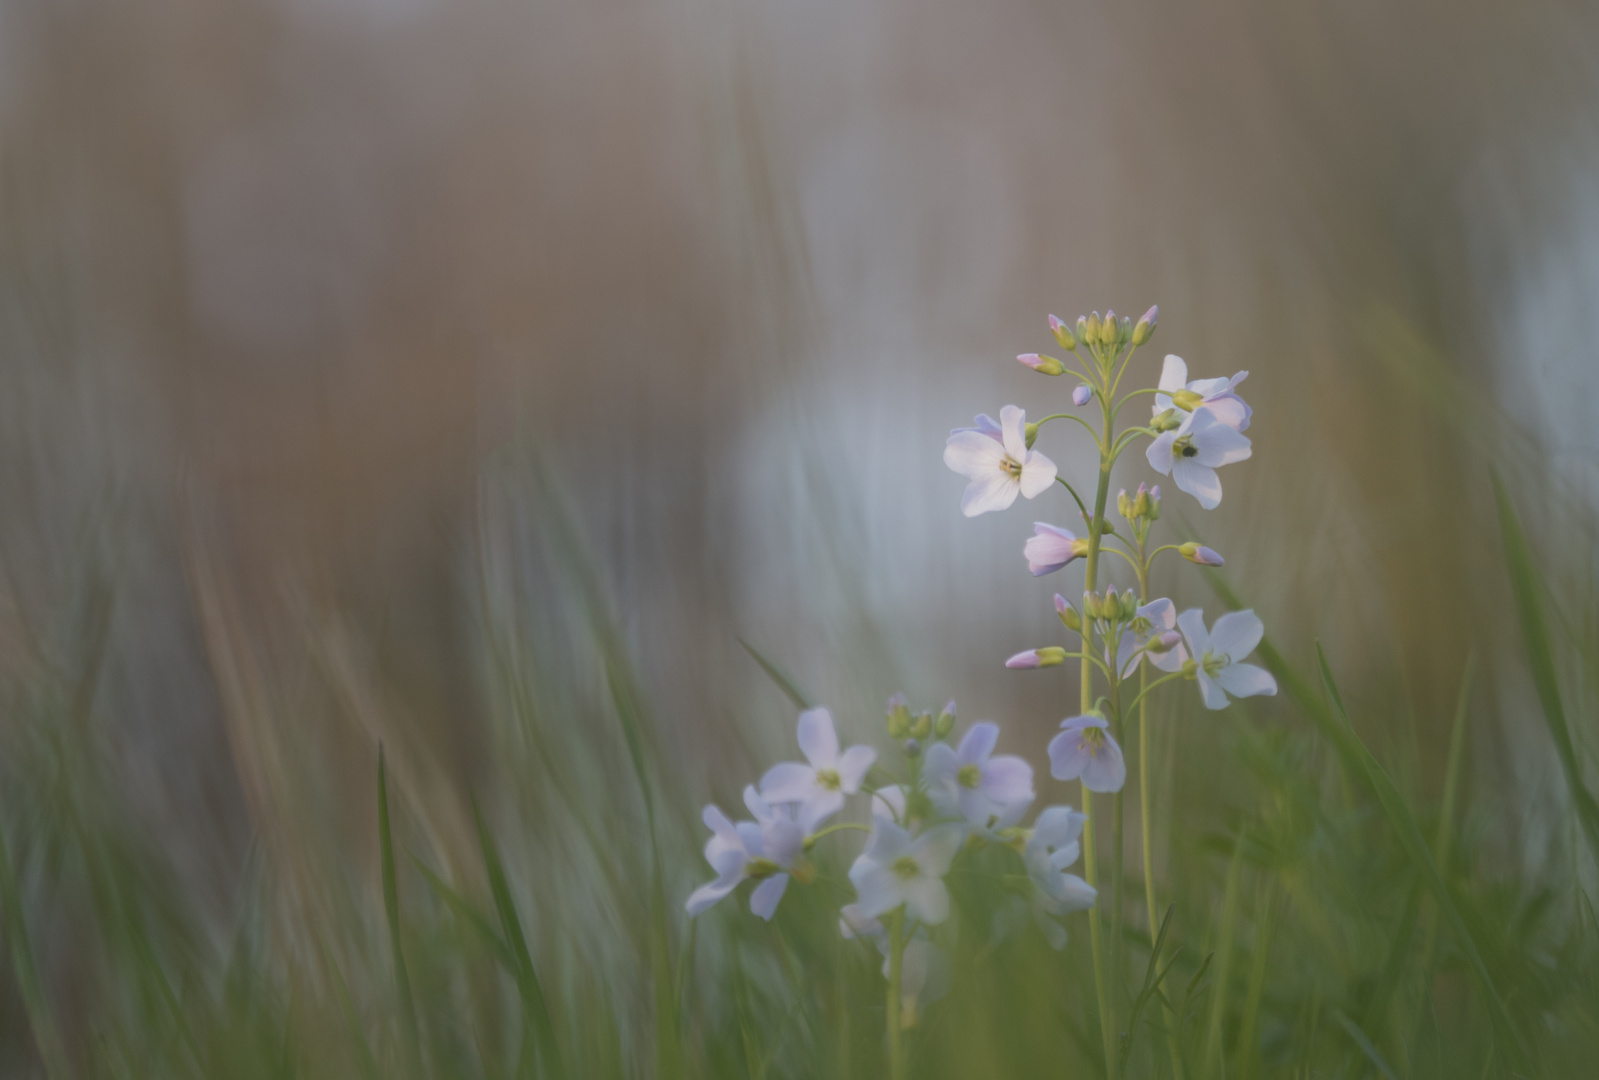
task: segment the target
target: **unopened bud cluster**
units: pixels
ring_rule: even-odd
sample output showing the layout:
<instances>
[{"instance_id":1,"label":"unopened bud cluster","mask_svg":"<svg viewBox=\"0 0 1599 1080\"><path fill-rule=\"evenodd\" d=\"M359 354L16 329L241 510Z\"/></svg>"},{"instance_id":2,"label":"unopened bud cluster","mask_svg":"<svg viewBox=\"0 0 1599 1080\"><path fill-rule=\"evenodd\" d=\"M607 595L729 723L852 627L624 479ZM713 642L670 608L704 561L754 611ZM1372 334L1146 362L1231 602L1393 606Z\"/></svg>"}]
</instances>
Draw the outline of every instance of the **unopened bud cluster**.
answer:
<instances>
[{"instance_id":1,"label":"unopened bud cluster","mask_svg":"<svg viewBox=\"0 0 1599 1080\"><path fill-rule=\"evenodd\" d=\"M930 738L943 739L950 735L956 721L956 706L954 700L948 701L936 718L931 712L925 710L913 715L909 708L904 693L897 693L889 699L885 724L888 735L894 740L926 740ZM905 750L909 753L919 752L919 747L913 752L908 743Z\"/></svg>"}]
</instances>

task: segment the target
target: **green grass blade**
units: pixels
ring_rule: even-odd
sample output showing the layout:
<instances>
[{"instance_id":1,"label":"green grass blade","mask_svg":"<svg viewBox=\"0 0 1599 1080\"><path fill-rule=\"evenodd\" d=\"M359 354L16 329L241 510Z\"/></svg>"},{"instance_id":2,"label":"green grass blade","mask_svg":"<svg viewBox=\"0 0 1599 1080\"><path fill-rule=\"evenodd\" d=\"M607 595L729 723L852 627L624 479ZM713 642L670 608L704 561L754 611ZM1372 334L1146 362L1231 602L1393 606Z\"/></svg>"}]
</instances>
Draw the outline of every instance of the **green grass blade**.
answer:
<instances>
[{"instance_id":1,"label":"green grass blade","mask_svg":"<svg viewBox=\"0 0 1599 1080\"><path fill-rule=\"evenodd\" d=\"M795 681L788 673L740 635L738 642L780 690L801 710L808 710L815 707L815 702Z\"/></svg>"},{"instance_id":2,"label":"green grass blade","mask_svg":"<svg viewBox=\"0 0 1599 1080\"><path fill-rule=\"evenodd\" d=\"M394 974L401 1013L414 1061L420 1060L420 1038L413 996L402 943L397 882L387 795L386 762L383 748L380 743L378 769L378 816L384 909L393 954Z\"/></svg>"},{"instance_id":3,"label":"green grass blade","mask_svg":"<svg viewBox=\"0 0 1599 1080\"><path fill-rule=\"evenodd\" d=\"M1333 1010L1333 1017L1344 1029L1373 1066L1388 1080L1397 1080L1396 1075L1361 1028L1353 1020L1340 1010Z\"/></svg>"},{"instance_id":4,"label":"green grass blade","mask_svg":"<svg viewBox=\"0 0 1599 1080\"><path fill-rule=\"evenodd\" d=\"M477 931L508 973L515 977L519 974L516 960L502 938L485 916L454 890L412 853L412 861L434 893L463 921Z\"/></svg>"},{"instance_id":5,"label":"green grass blade","mask_svg":"<svg viewBox=\"0 0 1599 1080\"><path fill-rule=\"evenodd\" d=\"M34 960L17 876L2 829L0 832L0 899L8 948L11 953L14 973L23 999L24 1010L48 1080L63 1080L72 1075L50 1002L42 984Z\"/></svg>"},{"instance_id":6,"label":"green grass blade","mask_svg":"<svg viewBox=\"0 0 1599 1080\"><path fill-rule=\"evenodd\" d=\"M1511 1020L1478 948L1422 836L1414 818L1386 773L1354 731L1324 652L1318 641L1317 656L1323 681L1362 766L1366 779L1416 868L1432 892L1439 908L1455 933L1458 945L1481 987L1503 1056L1511 1057L1512 1067L1522 1072L1530 1071L1530 1059L1525 1045Z\"/></svg>"},{"instance_id":7,"label":"green grass blade","mask_svg":"<svg viewBox=\"0 0 1599 1080\"><path fill-rule=\"evenodd\" d=\"M1559 757L1575 811L1596 863L1599 863L1599 804L1584 784L1581 764L1566 716L1555 666L1553 645L1543 609L1544 584L1538 572L1520 521L1499 477L1494 474L1493 481L1506 558L1532 676L1544 716Z\"/></svg>"},{"instance_id":8,"label":"green grass blade","mask_svg":"<svg viewBox=\"0 0 1599 1080\"><path fill-rule=\"evenodd\" d=\"M537 1032L537 1050L544 1064L547 1075L558 1078L566 1074L545 996L526 942L497 848L474 800L473 813L491 893L509 951L513 959L517 984L530 1034ZM524 1054L524 1068L529 1064L528 1055Z\"/></svg>"}]
</instances>

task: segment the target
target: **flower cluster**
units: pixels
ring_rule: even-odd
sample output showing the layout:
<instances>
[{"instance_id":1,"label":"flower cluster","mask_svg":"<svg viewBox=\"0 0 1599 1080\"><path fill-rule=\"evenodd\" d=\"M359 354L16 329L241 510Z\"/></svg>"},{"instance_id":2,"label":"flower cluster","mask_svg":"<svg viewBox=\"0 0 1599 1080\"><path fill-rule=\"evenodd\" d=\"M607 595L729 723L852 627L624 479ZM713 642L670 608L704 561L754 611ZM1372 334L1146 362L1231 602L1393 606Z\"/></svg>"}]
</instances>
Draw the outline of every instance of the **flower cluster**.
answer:
<instances>
[{"instance_id":1,"label":"flower cluster","mask_svg":"<svg viewBox=\"0 0 1599 1080\"><path fill-rule=\"evenodd\" d=\"M899 963L900 1024L908 1028L939 989L947 963L936 937L951 920L952 903L946 879L957 861L978 860L983 849L995 849L1011 862L1011 872L996 875L1016 908L1030 912L1054 948L1064 947L1067 933L1060 918L1093 906L1096 890L1066 870L1079 859L1083 815L1064 805L1042 810L1030 828L1021 824L1035 801L1032 767L1020 757L995 753L1001 729L993 722L974 722L955 743L956 705L950 701L936 718L928 711L913 715L901 694L889 700L885 728L900 750L902 769L878 767L876 750L863 744L842 749L830 712L820 707L800 715L796 738L806 761L777 764L743 794L752 819L733 823L715 804L704 807L703 820L712 833L704 853L716 876L688 897L687 912L696 917L749 880L751 912L770 921L791 880L807 886L818 879L809 854L821 838L849 829L867 833L864 845L847 872L856 896L839 912L842 935L874 943L884 954L885 976ZM828 823L854 796L864 796L864 822ZM997 926L1010 924L996 912Z\"/></svg>"}]
</instances>

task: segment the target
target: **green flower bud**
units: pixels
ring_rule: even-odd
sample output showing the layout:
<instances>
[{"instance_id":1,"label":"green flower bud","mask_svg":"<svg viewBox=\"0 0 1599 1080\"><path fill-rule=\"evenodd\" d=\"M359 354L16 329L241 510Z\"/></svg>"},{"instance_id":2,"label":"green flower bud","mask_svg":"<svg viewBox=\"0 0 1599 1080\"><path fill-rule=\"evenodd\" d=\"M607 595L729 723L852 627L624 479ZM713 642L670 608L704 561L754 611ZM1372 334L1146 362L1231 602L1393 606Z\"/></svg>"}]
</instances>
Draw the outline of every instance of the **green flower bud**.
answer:
<instances>
[{"instance_id":1,"label":"green flower bud","mask_svg":"<svg viewBox=\"0 0 1599 1080\"><path fill-rule=\"evenodd\" d=\"M911 716L903 693L897 693L889 699L886 724L888 733L891 738L898 739L904 738L909 734L911 722Z\"/></svg>"},{"instance_id":2,"label":"green flower bud","mask_svg":"<svg viewBox=\"0 0 1599 1080\"><path fill-rule=\"evenodd\" d=\"M1082 626L1081 620L1075 608L1058 593L1054 597L1057 614L1064 626L1071 631L1080 633Z\"/></svg>"},{"instance_id":3,"label":"green flower bud","mask_svg":"<svg viewBox=\"0 0 1599 1080\"><path fill-rule=\"evenodd\" d=\"M1049 315L1049 321L1052 332L1059 345L1069 351L1076 351L1077 341L1065 323L1053 315Z\"/></svg>"},{"instance_id":4,"label":"green flower bud","mask_svg":"<svg viewBox=\"0 0 1599 1080\"><path fill-rule=\"evenodd\" d=\"M931 734L933 729L933 718L930 713L925 711L917 715L911 726L911 733L913 737L920 740L928 738Z\"/></svg>"},{"instance_id":5,"label":"green flower bud","mask_svg":"<svg viewBox=\"0 0 1599 1080\"><path fill-rule=\"evenodd\" d=\"M1134 328L1131 335L1131 341L1134 346L1140 346L1146 343L1151 337L1155 329L1158 318L1158 306L1152 306L1140 319Z\"/></svg>"},{"instance_id":6,"label":"green flower bud","mask_svg":"<svg viewBox=\"0 0 1599 1080\"><path fill-rule=\"evenodd\" d=\"M946 704L936 720L934 726L934 734L941 739L947 737L951 732L956 720L956 702L952 699Z\"/></svg>"},{"instance_id":7,"label":"green flower bud","mask_svg":"<svg viewBox=\"0 0 1599 1080\"><path fill-rule=\"evenodd\" d=\"M1133 516L1132 503L1125 489L1121 489L1118 493L1117 498L1117 505L1118 513L1125 519L1130 521Z\"/></svg>"},{"instance_id":8,"label":"green flower bud","mask_svg":"<svg viewBox=\"0 0 1599 1080\"><path fill-rule=\"evenodd\" d=\"M1024 432L1025 444L1028 449L1032 448L1036 440L1039 429L1039 424L1035 422L1029 422L1025 424Z\"/></svg>"},{"instance_id":9,"label":"green flower bud","mask_svg":"<svg viewBox=\"0 0 1599 1080\"><path fill-rule=\"evenodd\" d=\"M1063 362L1055 358L1035 353L1019 354L1016 360L1042 374L1056 376L1064 373L1066 368Z\"/></svg>"}]
</instances>

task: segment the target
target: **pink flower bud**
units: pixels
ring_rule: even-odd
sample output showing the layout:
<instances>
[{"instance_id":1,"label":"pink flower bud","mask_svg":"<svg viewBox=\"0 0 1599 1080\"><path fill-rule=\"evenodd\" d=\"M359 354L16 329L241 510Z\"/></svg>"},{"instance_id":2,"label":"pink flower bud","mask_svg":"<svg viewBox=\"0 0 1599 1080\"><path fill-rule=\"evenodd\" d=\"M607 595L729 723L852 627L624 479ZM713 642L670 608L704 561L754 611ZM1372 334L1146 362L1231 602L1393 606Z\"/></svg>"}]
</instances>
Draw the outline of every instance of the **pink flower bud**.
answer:
<instances>
[{"instance_id":1,"label":"pink flower bud","mask_svg":"<svg viewBox=\"0 0 1599 1080\"><path fill-rule=\"evenodd\" d=\"M1198 565L1207 566L1224 566L1224 559L1212 549L1194 542L1187 542L1179 546L1179 552L1185 559Z\"/></svg>"}]
</instances>

